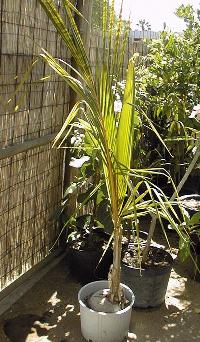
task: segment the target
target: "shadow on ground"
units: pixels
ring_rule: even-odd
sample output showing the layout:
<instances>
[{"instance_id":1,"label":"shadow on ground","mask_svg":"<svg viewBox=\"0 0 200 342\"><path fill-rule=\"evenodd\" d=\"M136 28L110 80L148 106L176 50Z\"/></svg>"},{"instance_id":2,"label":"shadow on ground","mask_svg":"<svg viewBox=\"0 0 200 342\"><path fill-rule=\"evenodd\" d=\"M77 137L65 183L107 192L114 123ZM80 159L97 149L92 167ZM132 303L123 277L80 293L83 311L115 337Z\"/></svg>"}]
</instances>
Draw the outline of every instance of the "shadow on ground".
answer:
<instances>
[{"instance_id":1,"label":"shadow on ground","mask_svg":"<svg viewBox=\"0 0 200 342\"><path fill-rule=\"evenodd\" d=\"M75 342L82 341L80 330L79 317L79 308L77 300L77 295L80 285L74 282L69 278L65 261L63 260L55 269L50 272L21 299L14 305L10 311L6 313L1 321L5 333L11 342L29 342L50 341L54 342L75 341Z\"/></svg>"}]
</instances>

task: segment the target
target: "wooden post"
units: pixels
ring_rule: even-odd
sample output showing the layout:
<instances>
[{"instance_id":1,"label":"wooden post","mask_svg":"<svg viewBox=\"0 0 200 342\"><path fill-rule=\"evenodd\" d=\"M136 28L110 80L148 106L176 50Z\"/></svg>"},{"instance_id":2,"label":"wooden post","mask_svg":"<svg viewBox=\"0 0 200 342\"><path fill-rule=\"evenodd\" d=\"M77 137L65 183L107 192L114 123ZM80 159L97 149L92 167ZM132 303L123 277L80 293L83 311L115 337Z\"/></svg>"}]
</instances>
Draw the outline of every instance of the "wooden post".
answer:
<instances>
[{"instance_id":1,"label":"wooden post","mask_svg":"<svg viewBox=\"0 0 200 342\"><path fill-rule=\"evenodd\" d=\"M82 36L86 50L89 52L90 33L91 29L91 24L92 8L92 4L93 0L78 0L77 3L77 8L80 13L82 13L82 14L86 20L83 20L79 17L81 16L76 15L76 21Z\"/></svg>"}]
</instances>

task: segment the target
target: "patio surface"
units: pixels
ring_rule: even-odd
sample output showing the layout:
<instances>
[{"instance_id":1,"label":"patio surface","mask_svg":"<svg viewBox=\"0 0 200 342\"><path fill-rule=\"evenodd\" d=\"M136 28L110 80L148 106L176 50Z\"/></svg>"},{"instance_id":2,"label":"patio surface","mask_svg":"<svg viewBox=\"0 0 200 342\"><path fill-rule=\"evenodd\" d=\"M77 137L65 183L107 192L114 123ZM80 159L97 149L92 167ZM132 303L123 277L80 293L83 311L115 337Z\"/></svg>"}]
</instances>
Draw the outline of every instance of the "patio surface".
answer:
<instances>
[{"instance_id":1,"label":"patio surface","mask_svg":"<svg viewBox=\"0 0 200 342\"><path fill-rule=\"evenodd\" d=\"M70 278L67 270L66 261L63 259L58 266L57 266L45 276L8 311L0 318L0 342L8 341L17 342L44 342L48 341L55 342L79 342L84 341L81 335L80 326L79 307L77 299L77 294L81 286ZM127 341L150 342L187 342L200 341L200 283L194 281L187 276L187 272L179 262L175 261L174 268L172 272L168 287L165 304L157 308L151 309L133 309L129 336Z\"/></svg>"}]
</instances>

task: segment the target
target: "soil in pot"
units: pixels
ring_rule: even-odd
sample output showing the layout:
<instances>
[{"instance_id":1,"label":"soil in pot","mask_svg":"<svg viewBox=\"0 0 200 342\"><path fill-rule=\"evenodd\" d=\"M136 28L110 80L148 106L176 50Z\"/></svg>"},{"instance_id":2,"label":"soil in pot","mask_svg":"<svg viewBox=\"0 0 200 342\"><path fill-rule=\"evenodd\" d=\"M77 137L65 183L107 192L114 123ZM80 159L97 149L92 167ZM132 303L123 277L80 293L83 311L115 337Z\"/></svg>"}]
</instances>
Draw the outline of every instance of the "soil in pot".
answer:
<instances>
[{"instance_id":1,"label":"soil in pot","mask_svg":"<svg viewBox=\"0 0 200 342\"><path fill-rule=\"evenodd\" d=\"M125 252L122 261L122 281L131 288L135 296L135 301L134 306L142 308L153 307L157 306L163 303L165 299L165 296L169 279L173 262L173 259L170 254L166 251L162 249L157 247L151 246L146 263L141 268L138 259L138 253L136 249L128 248Z\"/></svg>"},{"instance_id":2,"label":"soil in pot","mask_svg":"<svg viewBox=\"0 0 200 342\"><path fill-rule=\"evenodd\" d=\"M170 266L172 261L170 256L169 253L162 249L157 247L151 246L149 251L147 260L146 260L145 264L142 264L142 268L148 269L151 268L161 268L168 267ZM124 255L122 261L125 264L130 267L139 268L140 268L140 263L138 259L138 251L135 249L130 248L132 247L128 247L128 248L124 253Z\"/></svg>"},{"instance_id":3,"label":"soil in pot","mask_svg":"<svg viewBox=\"0 0 200 342\"><path fill-rule=\"evenodd\" d=\"M104 290L99 290L90 296L86 301L86 305L91 309L97 312L114 313L126 308L130 303L124 296L122 305L117 303L111 303L111 301L109 299L109 294L110 290L108 289L102 289Z\"/></svg>"},{"instance_id":4,"label":"soil in pot","mask_svg":"<svg viewBox=\"0 0 200 342\"><path fill-rule=\"evenodd\" d=\"M67 264L71 275L74 279L83 284L86 284L92 281L102 279L106 279L111 265L113 260L113 256L112 249L109 247L102 258L103 252L104 252L108 242L110 235L104 232L104 230L100 228L96 228L91 232L80 236L78 240L75 241L68 246L67 255Z\"/></svg>"}]
</instances>

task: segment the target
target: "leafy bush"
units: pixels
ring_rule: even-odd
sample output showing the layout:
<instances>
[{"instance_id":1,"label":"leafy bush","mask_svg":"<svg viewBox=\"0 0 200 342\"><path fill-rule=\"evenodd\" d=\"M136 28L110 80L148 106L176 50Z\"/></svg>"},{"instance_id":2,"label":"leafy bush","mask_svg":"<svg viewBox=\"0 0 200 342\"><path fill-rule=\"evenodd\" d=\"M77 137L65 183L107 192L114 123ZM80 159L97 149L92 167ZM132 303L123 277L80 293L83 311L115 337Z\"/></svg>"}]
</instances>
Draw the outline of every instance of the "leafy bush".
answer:
<instances>
[{"instance_id":1,"label":"leafy bush","mask_svg":"<svg viewBox=\"0 0 200 342\"><path fill-rule=\"evenodd\" d=\"M141 132L140 147L134 153L139 152L138 159L143 161L143 167L150 164L163 165L168 165L168 169L171 173L175 182L180 180L192 158L192 151L195 145L196 133L199 128L199 123L195 117L190 115L195 105L200 104L200 57L199 53L200 39L200 11L195 12L191 5L178 7L177 15L185 20L187 26L183 34L178 34L165 31L161 33L159 40L148 42L148 55L141 60L137 69L137 81L136 85L137 91L137 105L138 111L144 111L157 129L159 134L165 142L169 151L166 150L152 131L141 125L143 128Z\"/></svg>"}]
</instances>

